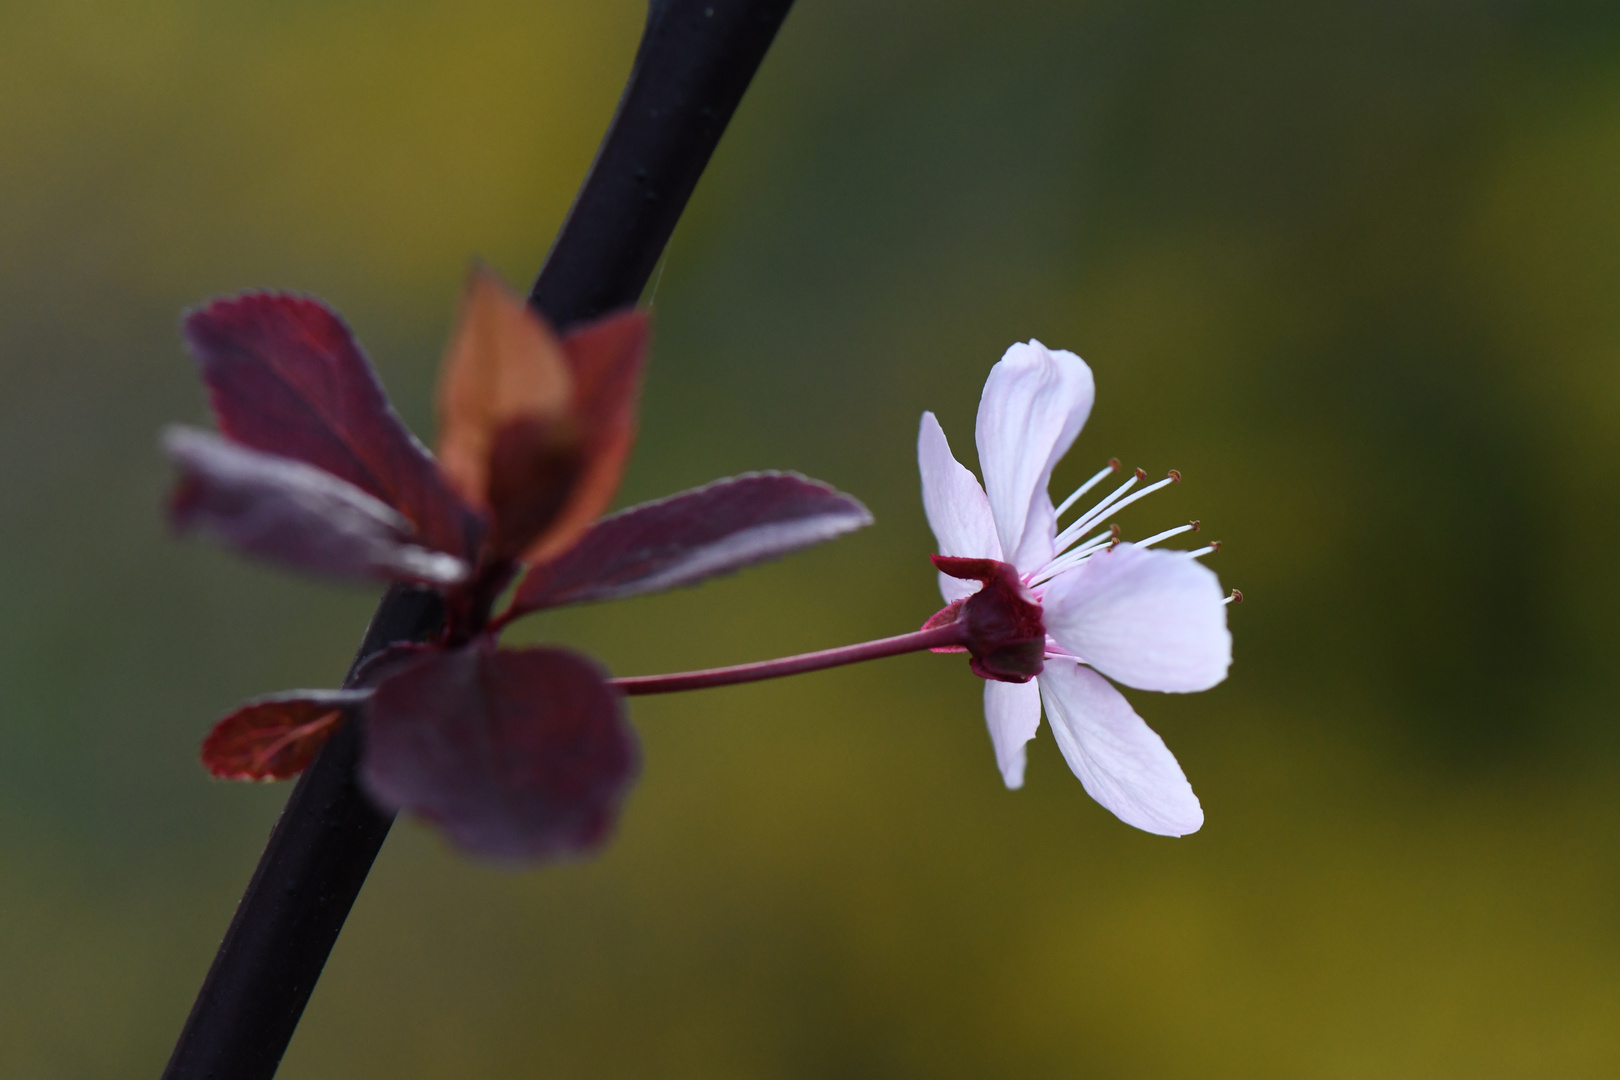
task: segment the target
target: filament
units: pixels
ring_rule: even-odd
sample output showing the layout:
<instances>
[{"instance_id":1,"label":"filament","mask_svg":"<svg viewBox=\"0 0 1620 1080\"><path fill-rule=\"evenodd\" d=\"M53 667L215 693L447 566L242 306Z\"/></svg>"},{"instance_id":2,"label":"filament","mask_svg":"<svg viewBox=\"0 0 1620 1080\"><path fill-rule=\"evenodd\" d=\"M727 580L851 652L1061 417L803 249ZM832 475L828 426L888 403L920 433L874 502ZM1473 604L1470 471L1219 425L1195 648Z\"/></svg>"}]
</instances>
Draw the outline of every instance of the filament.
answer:
<instances>
[{"instance_id":1,"label":"filament","mask_svg":"<svg viewBox=\"0 0 1620 1080\"><path fill-rule=\"evenodd\" d=\"M1108 465L1094 475L1066 498L1055 510L1055 517L1060 517L1083 496L1109 475L1117 471L1120 467L1118 459L1111 459Z\"/></svg>"}]
</instances>

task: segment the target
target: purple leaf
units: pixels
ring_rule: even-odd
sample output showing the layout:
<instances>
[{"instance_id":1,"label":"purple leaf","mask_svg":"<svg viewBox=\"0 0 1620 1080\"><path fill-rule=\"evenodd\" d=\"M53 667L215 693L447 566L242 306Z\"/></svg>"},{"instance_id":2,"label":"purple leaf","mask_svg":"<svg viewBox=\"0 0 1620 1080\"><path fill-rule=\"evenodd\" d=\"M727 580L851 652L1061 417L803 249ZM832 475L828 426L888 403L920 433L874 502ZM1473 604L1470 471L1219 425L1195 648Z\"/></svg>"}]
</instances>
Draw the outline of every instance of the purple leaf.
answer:
<instances>
[{"instance_id":1,"label":"purple leaf","mask_svg":"<svg viewBox=\"0 0 1620 1080\"><path fill-rule=\"evenodd\" d=\"M360 489L312 465L239 446L209 432L172 426L164 433L165 450L183 472L170 503L170 517L177 529L206 528L237 548L308 571L340 577L371 577L449 586L465 578L469 567L454 556L428 550L414 543L410 523L399 513Z\"/></svg>"},{"instance_id":2,"label":"purple leaf","mask_svg":"<svg viewBox=\"0 0 1620 1080\"><path fill-rule=\"evenodd\" d=\"M315 299L277 294L255 293L216 301L187 316L183 330L205 378L221 432L244 446L312 464L380 499L411 521L424 545L462 557L471 554L479 525L476 517L450 489L432 457L394 413L369 364L340 317Z\"/></svg>"},{"instance_id":3,"label":"purple leaf","mask_svg":"<svg viewBox=\"0 0 1620 1080\"><path fill-rule=\"evenodd\" d=\"M819 543L872 523L872 516L859 501L816 481L791 473L761 472L727 479L628 509L600 520L575 546L551 562L533 567L519 584L510 615L566 604L621 598L686 585Z\"/></svg>"},{"instance_id":4,"label":"purple leaf","mask_svg":"<svg viewBox=\"0 0 1620 1080\"><path fill-rule=\"evenodd\" d=\"M488 637L461 649L429 653L381 680L365 712L365 746L361 776L372 797L385 808L408 810L439 825L459 847L476 854L513 859L542 859L586 851L605 841L638 767L636 739L623 714L622 700L592 663L574 654L554 649L497 650Z\"/></svg>"}]
</instances>

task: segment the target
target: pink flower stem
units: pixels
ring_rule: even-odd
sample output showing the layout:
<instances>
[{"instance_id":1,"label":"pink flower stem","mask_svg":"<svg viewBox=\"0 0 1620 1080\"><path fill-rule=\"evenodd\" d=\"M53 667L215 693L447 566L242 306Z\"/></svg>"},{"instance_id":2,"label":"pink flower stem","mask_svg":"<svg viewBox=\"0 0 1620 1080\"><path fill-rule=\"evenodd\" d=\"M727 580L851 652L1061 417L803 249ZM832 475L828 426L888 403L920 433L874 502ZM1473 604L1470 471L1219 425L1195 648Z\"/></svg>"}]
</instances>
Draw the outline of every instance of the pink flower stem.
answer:
<instances>
[{"instance_id":1,"label":"pink flower stem","mask_svg":"<svg viewBox=\"0 0 1620 1080\"><path fill-rule=\"evenodd\" d=\"M964 645L967 631L962 624L953 623L928 629L862 643L766 661L680 673L610 679L608 683L627 695L657 694L738 684L775 678L924 650Z\"/></svg>"}]
</instances>

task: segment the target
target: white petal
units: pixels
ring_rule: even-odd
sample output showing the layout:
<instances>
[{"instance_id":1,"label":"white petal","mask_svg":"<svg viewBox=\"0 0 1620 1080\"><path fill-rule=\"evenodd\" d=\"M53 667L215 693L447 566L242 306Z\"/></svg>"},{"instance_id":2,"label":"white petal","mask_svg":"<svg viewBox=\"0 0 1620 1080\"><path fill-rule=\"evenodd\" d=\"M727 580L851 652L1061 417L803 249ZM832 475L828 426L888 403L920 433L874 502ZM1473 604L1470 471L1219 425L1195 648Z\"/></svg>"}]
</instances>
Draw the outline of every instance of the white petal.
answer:
<instances>
[{"instance_id":1,"label":"white petal","mask_svg":"<svg viewBox=\"0 0 1620 1080\"><path fill-rule=\"evenodd\" d=\"M1127 824L1160 835L1179 836L1197 831L1203 824L1203 810L1177 762L1163 742L1134 711L1124 697L1100 675L1067 659L1050 658L1038 680L1050 727L1067 762L1089 795Z\"/></svg>"},{"instance_id":2,"label":"white petal","mask_svg":"<svg viewBox=\"0 0 1620 1080\"><path fill-rule=\"evenodd\" d=\"M1182 552L1145 549L1123 543L1110 551L1100 552L1049 582L1041 600L1047 631L1060 645L1109 677L1133 688L1172 692L1202 691L1224 680L1231 662L1231 644L1223 593L1215 573Z\"/></svg>"},{"instance_id":3,"label":"white petal","mask_svg":"<svg viewBox=\"0 0 1620 1080\"><path fill-rule=\"evenodd\" d=\"M986 487L1003 550L1014 565L1027 573L1052 558L1056 519L1047 489L1054 467L1071 446L1089 414L1095 396L1091 369L1075 353L1049 350L1035 340L1012 346L992 369L984 389L977 418L976 437Z\"/></svg>"},{"instance_id":4,"label":"white petal","mask_svg":"<svg viewBox=\"0 0 1620 1080\"><path fill-rule=\"evenodd\" d=\"M942 555L961 557L1003 559L987 497L974 475L954 458L943 430L932 412L924 412L917 442L925 513ZM972 594L981 587L979 583L953 578L940 574L940 588L947 603Z\"/></svg>"},{"instance_id":5,"label":"white petal","mask_svg":"<svg viewBox=\"0 0 1620 1080\"><path fill-rule=\"evenodd\" d=\"M989 680L985 684L984 704L987 723L998 765L1008 789L1017 789L1023 786L1026 761L1025 744L1034 737L1038 729L1041 715L1041 696L1035 680L1020 684Z\"/></svg>"}]
</instances>

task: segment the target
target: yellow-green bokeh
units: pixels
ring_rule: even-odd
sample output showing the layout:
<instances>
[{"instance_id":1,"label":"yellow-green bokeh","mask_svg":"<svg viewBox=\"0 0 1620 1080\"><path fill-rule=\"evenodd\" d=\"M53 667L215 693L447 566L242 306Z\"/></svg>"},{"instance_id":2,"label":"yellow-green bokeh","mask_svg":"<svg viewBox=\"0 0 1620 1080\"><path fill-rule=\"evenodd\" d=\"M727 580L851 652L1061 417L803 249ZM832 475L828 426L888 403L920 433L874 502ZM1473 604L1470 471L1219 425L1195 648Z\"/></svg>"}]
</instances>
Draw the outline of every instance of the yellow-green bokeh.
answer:
<instances>
[{"instance_id":1,"label":"yellow-green bokeh","mask_svg":"<svg viewBox=\"0 0 1620 1080\"><path fill-rule=\"evenodd\" d=\"M1187 478L1122 519L1138 534L1193 516L1227 546L1210 564L1243 592L1233 678L1210 694L1132 698L1180 757L1209 815L1204 832L1176 842L1130 831L1088 800L1043 734L1021 793L1002 790L981 724L977 681L953 657L915 656L782 682L634 703L646 764L614 845L591 862L518 874L465 862L414 823L397 828L357 906L281 1072L289 1080L440 1077L1081 1077L1113 1078L1610 1077L1620 1072L1620 624L1620 186L1620 22L1603 3L1135 3L800 0L672 242L654 298L659 333L627 503L749 468L797 468L863 497L879 524L827 548L694 591L537 618L514 637L574 643L623 674L741 661L914 628L936 603L912 455L918 414L934 408L965 456L981 378L1008 342L1033 336L1083 354L1097 371L1099 403L1058 487L1113 456ZM175 330L179 309L215 294L261 285L318 293L351 319L404 414L426 434L436 360L467 259L481 254L520 283L536 270L611 113L640 25L636 2L67 2L0 5L0 1056L6 1078L148 1077L157 1074L287 789L210 783L194 760L208 721L247 695L338 680L376 597L307 583L163 532L157 428L206 414Z\"/></svg>"}]
</instances>

